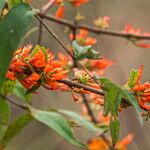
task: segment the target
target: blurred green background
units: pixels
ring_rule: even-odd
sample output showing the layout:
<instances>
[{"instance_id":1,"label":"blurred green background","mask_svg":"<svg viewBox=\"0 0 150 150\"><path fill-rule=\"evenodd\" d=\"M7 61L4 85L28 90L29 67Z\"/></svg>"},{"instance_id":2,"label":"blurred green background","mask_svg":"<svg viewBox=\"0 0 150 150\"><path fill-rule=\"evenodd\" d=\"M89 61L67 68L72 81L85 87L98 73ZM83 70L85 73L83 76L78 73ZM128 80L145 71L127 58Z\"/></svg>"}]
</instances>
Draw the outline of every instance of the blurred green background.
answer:
<instances>
[{"instance_id":1,"label":"blurred green background","mask_svg":"<svg viewBox=\"0 0 150 150\"><path fill-rule=\"evenodd\" d=\"M130 23L139 28L144 32L150 32L150 16L149 18L150 10L150 0L91 0L90 2L84 5L76 10L86 17L83 22L90 25L93 25L93 21L100 16L101 17L106 15L110 16L111 20L110 29L123 30L124 26L128 23ZM98 39L98 43L93 47L101 53L101 55L115 61L115 65L107 71L106 76L113 80L115 82L121 85L126 82L131 68L138 68L142 63L144 66L144 71L142 79L142 82L149 81L150 77L150 65L149 61L150 55L150 49L144 49L136 47L130 43L128 43L125 39L101 35L97 36L92 34L90 34ZM37 122L33 122L22 130L18 136L9 144L7 150L76 150L80 149L69 144L51 130L41 124ZM135 112L131 107L120 114L121 126L121 137L125 136L130 132L134 133L134 138L132 142L129 146L129 150L150 150L150 144L149 140L150 136L150 125L149 121L144 122L143 126L140 125L135 113ZM48 91L40 87L38 95L34 95L33 100L33 105L37 108L62 108L76 111L80 113L81 112L80 105L73 102L70 95L66 93ZM63 50L63 49L52 36L48 34L46 30L43 30L43 36L42 45L51 49L56 53ZM52 28L55 33L67 44L70 42L67 35L64 33L65 27L59 25L51 22L47 22L47 25ZM80 129L75 129L77 137L83 141L87 141L92 135L87 131L82 128ZM68 6L65 12L65 18L72 20L73 16L75 15L75 11L72 7ZM37 43L38 33L37 31L36 33L26 40L24 44L32 43L34 45ZM33 0L32 4L34 8L39 8L46 3L46 0ZM12 105L13 117L11 118L15 117L21 113L21 110ZM54 14L55 8L48 12ZM38 25L36 18L34 25Z\"/></svg>"}]
</instances>

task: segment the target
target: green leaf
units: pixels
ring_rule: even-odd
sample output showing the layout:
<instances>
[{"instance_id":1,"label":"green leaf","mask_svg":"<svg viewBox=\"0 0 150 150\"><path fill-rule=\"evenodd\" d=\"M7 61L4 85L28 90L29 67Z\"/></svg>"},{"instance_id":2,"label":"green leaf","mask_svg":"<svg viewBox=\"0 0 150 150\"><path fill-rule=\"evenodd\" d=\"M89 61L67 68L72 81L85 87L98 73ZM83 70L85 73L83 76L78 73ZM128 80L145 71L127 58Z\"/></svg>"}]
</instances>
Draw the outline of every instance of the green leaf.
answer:
<instances>
[{"instance_id":1,"label":"green leaf","mask_svg":"<svg viewBox=\"0 0 150 150\"><path fill-rule=\"evenodd\" d=\"M10 114L10 108L8 103L7 102L6 100L5 102L5 98L4 100L1 96L0 99L0 141L4 135L5 131L6 131L9 120Z\"/></svg>"},{"instance_id":2,"label":"green leaf","mask_svg":"<svg viewBox=\"0 0 150 150\"><path fill-rule=\"evenodd\" d=\"M106 115L107 116L110 111L111 116L110 127L110 131L113 143L114 144L118 141L120 128L118 117L118 109L120 106L122 98L123 98L127 101L131 103L134 107L140 118L140 122L142 122L141 115L140 116L141 110L138 104L138 103L133 94L131 94L128 90L124 89L121 87L113 83L109 80L105 78L100 78L100 83L101 81L102 88L105 92L105 98L104 111L104 115Z\"/></svg>"},{"instance_id":3,"label":"green leaf","mask_svg":"<svg viewBox=\"0 0 150 150\"><path fill-rule=\"evenodd\" d=\"M141 116L141 113L142 111L138 103L133 94L131 94L127 89L123 89L122 87L121 93L122 97L123 97L133 105L139 117L140 123L143 124L143 120Z\"/></svg>"},{"instance_id":4,"label":"green leaf","mask_svg":"<svg viewBox=\"0 0 150 150\"><path fill-rule=\"evenodd\" d=\"M63 116L56 112L50 111L34 110L36 109L31 108L31 113L34 118L39 121L51 128L66 140L70 143L77 146L82 147L84 148L85 146L86 145L82 144L74 138L72 130L69 125L67 121L65 120Z\"/></svg>"},{"instance_id":5,"label":"green leaf","mask_svg":"<svg viewBox=\"0 0 150 150\"><path fill-rule=\"evenodd\" d=\"M102 87L104 90L105 92L106 90L105 96L104 111L104 115L107 116L110 111L111 115L116 116L118 115L118 110L120 106L121 101L120 92L120 87L114 84L110 81L108 79L102 78L101 77L100 81L102 85Z\"/></svg>"},{"instance_id":6,"label":"green leaf","mask_svg":"<svg viewBox=\"0 0 150 150\"><path fill-rule=\"evenodd\" d=\"M99 52L98 52L91 48L91 46L84 46L86 47L80 46L78 45L77 41L73 41L72 45L73 47L74 57L75 55L76 60L81 60L85 58L92 59L98 59L99 57Z\"/></svg>"},{"instance_id":7,"label":"green leaf","mask_svg":"<svg viewBox=\"0 0 150 150\"><path fill-rule=\"evenodd\" d=\"M82 126L91 131L95 133L96 133L100 134L104 132L105 131L96 126L92 123L90 122L80 115L74 112L66 110L57 110L58 112L66 115L73 119L73 121L80 125L81 126Z\"/></svg>"},{"instance_id":8,"label":"green leaf","mask_svg":"<svg viewBox=\"0 0 150 150\"><path fill-rule=\"evenodd\" d=\"M14 86L13 94L14 94L22 100L24 100L26 102L30 102L32 98L32 94L31 93L29 94L24 94L26 93L26 89L18 82L17 81L15 88Z\"/></svg>"},{"instance_id":9,"label":"green leaf","mask_svg":"<svg viewBox=\"0 0 150 150\"><path fill-rule=\"evenodd\" d=\"M21 129L31 122L33 119L33 118L30 114L26 113L27 114L23 114L23 115L18 117L14 122L9 125L5 133L3 138L0 142L0 145L5 147L10 141L11 140L21 131Z\"/></svg>"},{"instance_id":10,"label":"green leaf","mask_svg":"<svg viewBox=\"0 0 150 150\"><path fill-rule=\"evenodd\" d=\"M8 4L9 8L10 8L18 4L23 2L27 2L27 0L8 0Z\"/></svg>"},{"instance_id":11,"label":"green leaf","mask_svg":"<svg viewBox=\"0 0 150 150\"><path fill-rule=\"evenodd\" d=\"M6 2L4 1L6 0L0 0L0 15L3 8L4 7Z\"/></svg>"},{"instance_id":12,"label":"green leaf","mask_svg":"<svg viewBox=\"0 0 150 150\"><path fill-rule=\"evenodd\" d=\"M140 113L141 115L141 108L140 108L138 103L133 94L128 91L128 90L121 87L113 83L109 80L105 78L101 78L100 81L102 85L103 90L107 92L106 93L110 92L111 90L114 94L115 92L117 97L118 94L119 99L117 101L120 101L119 104L121 101L121 98L125 98L127 101L133 105L139 117L140 122L142 123L142 119ZM118 107L116 108L115 109L119 108L119 106L118 102L115 103L117 104L114 104ZM113 100L112 97L111 99ZM118 111L117 109L116 111Z\"/></svg>"},{"instance_id":13,"label":"green leaf","mask_svg":"<svg viewBox=\"0 0 150 150\"><path fill-rule=\"evenodd\" d=\"M110 131L113 144L115 145L116 143L119 139L120 125L118 118L111 117L110 124Z\"/></svg>"},{"instance_id":14,"label":"green leaf","mask_svg":"<svg viewBox=\"0 0 150 150\"><path fill-rule=\"evenodd\" d=\"M133 86L137 83L138 77L138 70L133 70L135 69L131 70L130 77L128 83L127 82L128 87L133 88L131 87L135 87Z\"/></svg>"},{"instance_id":15,"label":"green leaf","mask_svg":"<svg viewBox=\"0 0 150 150\"><path fill-rule=\"evenodd\" d=\"M115 102L116 104L119 100L118 97L119 99L119 95L117 91L115 90L117 89L111 89L111 90L105 93L105 97L103 98L105 98L104 111L104 116L107 116L109 112L110 112L112 116L117 116L118 115L118 111L119 106L117 104L118 107L116 107Z\"/></svg>"},{"instance_id":16,"label":"green leaf","mask_svg":"<svg viewBox=\"0 0 150 150\"><path fill-rule=\"evenodd\" d=\"M32 21L34 15L34 11L32 9L29 5L24 3L20 3L12 8L9 12L7 16L3 19L1 20L0 25L0 47L0 85L0 89L5 79L5 76L10 62L13 55L14 50L16 50L26 33L30 24Z\"/></svg>"}]
</instances>

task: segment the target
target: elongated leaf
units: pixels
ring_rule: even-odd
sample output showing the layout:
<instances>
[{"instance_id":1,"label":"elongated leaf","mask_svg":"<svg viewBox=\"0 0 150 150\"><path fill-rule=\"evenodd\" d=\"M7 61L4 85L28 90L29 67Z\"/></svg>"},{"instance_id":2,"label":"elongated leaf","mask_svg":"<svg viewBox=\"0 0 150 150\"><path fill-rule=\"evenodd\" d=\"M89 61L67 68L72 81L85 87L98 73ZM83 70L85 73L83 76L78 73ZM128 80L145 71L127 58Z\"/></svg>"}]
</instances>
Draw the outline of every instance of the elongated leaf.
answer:
<instances>
[{"instance_id":1,"label":"elongated leaf","mask_svg":"<svg viewBox=\"0 0 150 150\"><path fill-rule=\"evenodd\" d=\"M9 125L4 135L4 136L0 142L1 147L2 146L6 146L10 141L11 140L21 131L21 129L31 122L33 119L33 117L29 114L23 114L23 115L17 118L13 123Z\"/></svg>"},{"instance_id":2,"label":"elongated leaf","mask_svg":"<svg viewBox=\"0 0 150 150\"><path fill-rule=\"evenodd\" d=\"M111 115L116 116L118 115L118 110L120 106L121 101L120 92L120 87L114 84L110 81L107 79L101 78L103 79L100 79L103 89L106 91L105 96L105 100L104 111L104 115L107 116L110 111Z\"/></svg>"},{"instance_id":3,"label":"elongated leaf","mask_svg":"<svg viewBox=\"0 0 150 150\"><path fill-rule=\"evenodd\" d=\"M105 131L101 129L96 126L92 123L90 122L80 115L74 112L66 110L56 110L59 112L68 116L74 120L72 121L74 121L81 126L82 126L95 133L96 133L100 134L104 132Z\"/></svg>"},{"instance_id":4,"label":"elongated leaf","mask_svg":"<svg viewBox=\"0 0 150 150\"><path fill-rule=\"evenodd\" d=\"M109 111L111 115L110 128L111 137L114 145L118 140L119 138L120 126L118 118L118 108L120 107L121 99L124 98L132 104L136 110L137 113L140 118L141 123L142 121L141 116L140 114L141 110L133 94L131 94L128 90L124 89L117 85L113 83L109 80L105 78L101 78L100 81L102 85L102 87L105 92L105 102L104 111L105 115L108 115Z\"/></svg>"},{"instance_id":5,"label":"elongated leaf","mask_svg":"<svg viewBox=\"0 0 150 150\"><path fill-rule=\"evenodd\" d=\"M111 90L112 89L119 93L120 95L119 94L119 99L122 98L124 98L131 103L134 107L139 117L141 123L142 121L142 119L140 113L141 115L141 110L136 99L135 99L134 95L130 93L127 89L122 88L119 86L113 83L109 80L104 78L101 78L100 80L102 84L103 89L107 92Z\"/></svg>"},{"instance_id":6,"label":"elongated leaf","mask_svg":"<svg viewBox=\"0 0 150 150\"><path fill-rule=\"evenodd\" d=\"M77 146L81 147L85 147L84 145L79 142L74 138L72 130L69 125L67 121L58 113L56 112L48 111L36 110L32 108L31 111L33 117L37 120L41 122L51 128L60 135L66 140L70 143Z\"/></svg>"},{"instance_id":7,"label":"elongated leaf","mask_svg":"<svg viewBox=\"0 0 150 150\"><path fill-rule=\"evenodd\" d=\"M26 33L30 24L32 21L34 13L30 6L24 3L20 3L12 8L9 12L7 16L2 20L1 19L0 26L0 65L0 89L4 81L7 70L13 54L14 50L16 50Z\"/></svg>"},{"instance_id":8,"label":"elongated leaf","mask_svg":"<svg viewBox=\"0 0 150 150\"><path fill-rule=\"evenodd\" d=\"M120 125L120 124L117 118L115 118L111 117L110 124L110 131L112 139L113 144L117 144L116 143L119 139Z\"/></svg>"},{"instance_id":9,"label":"elongated leaf","mask_svg":"<svg viewBox=\"0 0 150 150\"><path fill-rule=\"evenodd\" d=\"M104 106L104 116L107 116L110 111L111 115L116 116L117 116L117 113L115 113L119 110L117 109L116 111L115 106L114 102L115 104L114 100L117 100L115 96L115 92L111 90L112 91L110 91L106 93L104 99L105 97L105 105L107 106Z\"/></svg>"},{"instance_id":10,"label":"elongated leaf","mask_svg":"<svg viewBox=\"0 0 150 150\"><path fill-rule=\"evenodd\" d=\"M138 104L138 103L133 94L132 94L126 89L122 89L121 92L122 96L133 105L139 117L140 123L143 124L143 121L141 115L142 110L141 109Z\"/></svg>"},{"instance_id":11,"label":"elongated leaf","mask_svg":"<svg viewBox=\"0 0 150 150\"><path fill-rule=\"evenodd\" d=\"M7 128L9 120L10 113L10 109L8 104L7 101L5 101L1 96L0 99L0 140L1 140Z\"/></svg>"},{"instance_id":12,"label":"elongated leaf","mask_svg":"<svg viewBox=\"0 0 150 150\"><path fill-rule=\"evenodd\" d=\"M135 69L131 70L130 77L127 85L131 88L137 83L138 75L138 70L133 70Z\"/></svg>"}]
</instances>

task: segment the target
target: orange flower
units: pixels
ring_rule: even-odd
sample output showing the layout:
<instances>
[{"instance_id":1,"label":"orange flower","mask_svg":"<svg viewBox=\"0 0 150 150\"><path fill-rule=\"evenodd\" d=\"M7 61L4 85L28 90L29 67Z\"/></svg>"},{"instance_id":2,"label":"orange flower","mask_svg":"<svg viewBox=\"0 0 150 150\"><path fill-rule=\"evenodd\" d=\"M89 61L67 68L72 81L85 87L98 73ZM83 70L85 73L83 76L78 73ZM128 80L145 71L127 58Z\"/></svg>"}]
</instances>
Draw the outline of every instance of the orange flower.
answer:
<instances>
[{"instance_id":1,"label":"orange flower","mask_svg":"<svg viewBox=\"0 0 150 150\"><path fill-rule=\"evenodd\" d=\"M129 134L123 139L116 144L115 147L116 150L126 150L127 149L127 145L131 142L133 138L133 134L129 133L131 134Z\"/></svg>"},{"instance_id":2,"label":"orange flower","mask_svg":"<svg viewBox=\"0 0 150 150\"><path fill-rule=\"evenodd\" d=\"M17 59L13 59L11 65L10 63L10 67L12 71L22 73L23 72L23 68L25 68L26 64L21 60Z\"/></svg>"},{"instance_id":3,"label":"orange flower","mask_svg":"<svg viewBox=\"0 0 150 150\"><path fill-rule=\"evenodd\" d=\"M45 74L46 81L45 82L48 86L49 84L50 89L53 90L64 90L68 89L68 86L65 85L61 83L57 82L57 80L60 80L67 77L67 75L68 71L66 70L65 70L64 66L67 65L68 57L64 56L61 52L58 57L59 59L58 61L54 60L49 61L45 67L45 69L43 70Z\"/></svg>"},{"instance_id":4,"label":"orange flower","mask_svg":"<svg viewBox=\"0 0 150 150\"><path fill-rule=\"evenodd\" d=\"M14 73L15 72L8 71L6 77L11 80L16 80Z\"/></svg>"},{"instance_id":5,"label":"orange flower","mask_svg":"<svg viewBox=\"0 0 150 150\"><path fill-rule=\"evenodd\" d=\"M54 5L57 5L63 2L65 0L55 0ZM51 0L48 0L49 3Z\"/></svg>"},{"instance_id":6,"label":"orange flower","mask_svg":"<svg viewBox=\"0 0 150 150\"><path fill-rule=\"evenodd\" d=\"M107 143L101 138L95 138L91 139L88 143L88 150L109 150L109 147Z\"/></svg>"},{"instance_id":7,"label":"orange flower","mask_svg":"<svg viewBox=\"0 0 150 150\"><path fill-rule=\"evenodd\" d=\"M150 83L148 82L147 82L143 84L142 85L140 81L143 70L143 65L141 65L138 71L138 77L136 83L133 88L129 89L132 91L136 93L137 93L138 97L137 97L139 104L142 108L146 110L150 110L150 105L149 107L150 99Z\"/></svg>"},{"instance_id":8,"label":"orange flower","mask_svg":"<svg viewBox=\"0 0 150 150\"><path fill-rule=\"evenodd\" d=\"M26 89L30 89L34 86L37 85L37 82L32 80L30 77L28 78L26 78L22 80L19 80L19 81Z\"/></svg>"},{"instance_id":9,"label":"orange flower","mask_svg":"<svg viewBox=\"0 0 150 150\"><path fill-rule=\"evenodd\" d=\"M78 33L76 36L76 40L81 44L90 45L94 45L97 41L95 38L88 36L88 32L89 34L88 30L84 29L80 29L79 35ZM70 34L70 40L73 40L73 34Z\"/></svg>"},{"instance_id":10,"label":"orange flower","mask_svg":"<svg viewBox=\"0 0 150 150\"><path fill-rule=\"evenodd\" d=\"M70 61L68 57L62 53L59 53L58 56L59 62L61 65L65 67L68 63Z\"/></svg>"},{"instance_id":11,"label":"orange flower","mask_svg":"<svg viewBox=\"0 0 150 150\"><path fill-rule=\"evenodd\" d=\"M48 88L46 89L53 90L58 90L65 91L69 89L68 86L62 83L60 83L56 81L52 80L48 80L47 83L48 87L47 85Z\"/></svg>"},{"instance_id":12,"label":"orange flower","mask_svg":"<svg viewBox=\"0 0 150 150\"><path fill-rule=\"evenodd\" d=\"M39 80L41 76L37 73L33 73L30 77L33 81L38 81Z\"/></svg>"},{"instance_id":13,"label":"orange flower","mask_svg":"<svg viewBox=\"0 0 150 150\"><path fill-rule=\"evenodd\" d=\"M55 14L56 17L59 18L64 18L64 13L65 9L64 4L65 4L65 0L55 0L54 5L60 5ZM72 0L67 2L71 3L73 6L79 6L84 3L88 2L90 0ZM52 0L48 0L49 2Z\"/></svg>"},{"instance_id":14,"label":"orange flower","mask_svg":"<svg viewBox=\"0 0 150 150\"><path fill-rule=\"evenodd\" d=\"M141 33L141 29L137 28L138 29L132 28L134 27L130 24L127 24L124 29L124 32L127 33L131 34L140 35Z\"/></svg>"},{"instance_id":15,"label":"orange flower","mask_svg":"<svg viewBox=\"0 0 150 150\"><path fill-rule=\"evenodd\" d=\"M55 15L57 18L64 18L64 12L65 8L63 4L62 6L59 7L56 12Z\"/></svg>"},{"instance_id":16,"label":"orange flower","mask_svg":"<svg viewBox=\"0 0 150 150\"><path fill-rule=\"evenodd\" d=\"M87 37L85 41L85 45L93 45L97 43L97 40L95 38L91 37Z\"/></svg>"},{"instance_id":17,"label":"orange flower","mask_svg":"<svg viewBox=\"0 0 150 150\"><path fill-rule=\"evenodd\" d=\"M141 29L137 28L139 29L132 28L134 27L130 24L129 24L125 26L124 31L126 33L137 35L141 35L148 36L150 35L150 33L141 33ZM150 44L149 44L138 42L136 42L135 40L134 45L139 47L142 48L150 48Z\"/></svg>"},{"instance_id":18,"label":"orange flower","mask_svg":"<svg viewBox=\"0 0 150 150\"><path fill-rule=\"evenodd\" d=\"M21 80L19 80L22 85L27 89L30 89L34 86L38 84L37 82L40 78L41 77L38 73L34 73L32 74L28 77Z\"/></svg>"},{"instance_id":19,"label":"orange flower","mask_svg":"<svg viewBox=\"0 0 150 150\"><path fill-rule=\"evenodd\" d=\"M150 48L150 44L140 43L135 43L136 46L143 48Z\"/></svg>"},{"instance_id":20,"label":"orange flower","mask_svg":"<svg viewBox=\"0 0 150 150\"><path fill-rule=\"evenodd\" d=\"M11 63L9 67L9 70L6 77L12 80L18 79L18 80L26 89L30 89L40 83L38 83L38 82L41 77L41 73L44 85L46 83L52 89L67 90L68 87L65 85L61 83L59 83L56 81L67 77L68 69L67 71L65 67L68 63L68 57L61 53L58 56L58 60L54 60L54 56L52 52L47 50L43 47L37 46L34 48L32 53L30 55L31 47L29 44L27 47L21 48L19 50L15 51L14 56Z\"/></svg>"},{"instance_id":21,"label":"orange flower","mask_svg":"<svg viewBox=\"0 0 150 150\"><path fill-rule=\"evenodd\" d=\"M103 75L106 69L114 64L114 61L109 60L105 58L101 58L96 60L91 60L85 59L82 61L83 65L88 69L93 72L94 75L96 73L98 75Z\"/></svg>"},{"instance_id":22,"label":"orange flower","mask_svg":"<svg viewBox=\"0 0 150 150\"><path fill-rule=\"evenodd\" d=\"M82 6L80 5L86 3L90 0L75 0L71 1L71 4L75 6Z\"/></svg>"},{"instance_id":23,"label":"orange flower","mask_svg":"<svg viewBox=\"0 0 150 150\"><path fill-rule=\"evenodd\" d=\"M109 60L105 58L101 58L103 59L96 60L92 60L91 63L91 67L97 69L106 69L108 67L113 65L114 63L114 62Z\"/></svg>"},{"instance_id":24,"label":"orange flower","mask_svg":"<svg viewBox=\"0 0 150 150\"><path fill-rule=\"evenodd\" d=\"M45 67L46 64L45 59L45 55L42 50L40 50L37 52L36 53L30 60L30 62L33 66L38 68Z\"/></svg>"}]
</instances>

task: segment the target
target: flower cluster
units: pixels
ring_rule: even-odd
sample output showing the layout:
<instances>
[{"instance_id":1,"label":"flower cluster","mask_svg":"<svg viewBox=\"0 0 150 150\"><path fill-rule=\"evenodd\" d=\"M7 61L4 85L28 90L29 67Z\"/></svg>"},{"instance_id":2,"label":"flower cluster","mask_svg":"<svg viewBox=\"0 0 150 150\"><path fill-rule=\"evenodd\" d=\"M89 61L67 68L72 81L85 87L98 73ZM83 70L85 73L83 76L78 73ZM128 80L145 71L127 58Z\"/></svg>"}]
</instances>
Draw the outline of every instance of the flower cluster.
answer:
<instances>
[{"instance_id":1,"label":"flower cluster","mask_svg":"<svg viewBox=\"0 0 150 150\"><path fill-rule=\"evenodd\" d=\"M15 51L14 56L11 63L9 67L9 72L8 70L7 77L12 80L13 80L17 79L27 90L37 87L38 87L42 84L44 84L48 85L50 89L63 89L68 88L61 83L59 83L56 81L67 77L67 67L66 67L69 61L68 57L61 53L58 54L58 60L54 59L54 55L51 51L40 46L36 46L32 51L32 45L28 45L28 46L18 49L20 50Z\"/></svg>"},{"instance_id":2,"label":"flower cluster","mask_svg":"<svg viewBox=\"0 0 150 150\"><path fill-rule=\"evenodd\" d=\"M146 33L144 32L143 34L140 28L134 28L131 24L127 24L124 29L124 33L127 33L133 35L131 34L136 35L150 36L150 33ZM137 40L133 38L132 40L133 44L139 47L144 48L150 48L150 44L139 42L137 42Z\"/></svg>"},{"instance_id":3,"label":"flower cluster","mask_svg":"<svg viewBox=\"0 0 150 150\"><path fill-rule=\"evenodd\" d=\"M143 70L143 66L141 65L138 71L138 75L135 82L134 86L130 88L132 89L129 89L135 93L138 100L140 106L144 109L150 111L150 104L149 106L150 102L150 83L148 82L147 82L143 84L140 82L142 81L140 81Z\"/></svg>"}]
</instances>

